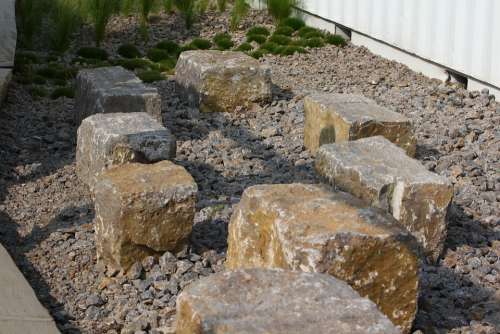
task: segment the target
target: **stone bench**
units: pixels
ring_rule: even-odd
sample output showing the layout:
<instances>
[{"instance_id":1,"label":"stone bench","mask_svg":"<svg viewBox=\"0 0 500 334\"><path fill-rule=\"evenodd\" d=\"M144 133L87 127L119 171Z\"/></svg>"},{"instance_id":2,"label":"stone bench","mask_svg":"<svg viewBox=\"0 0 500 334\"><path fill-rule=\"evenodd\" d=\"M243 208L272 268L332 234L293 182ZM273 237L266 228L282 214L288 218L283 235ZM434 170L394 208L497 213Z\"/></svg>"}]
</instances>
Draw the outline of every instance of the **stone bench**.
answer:
<instances>
[{"instance_id":1,"label":"stone bench","mask_svg":"<svg viewBox=\"0 0 500 334\"><path fill-rule=\"evenodd\" d=\"M187 287L177 299L177 334L207 333L230 334L236 333L255 334L269 333L278 334L325 334L329 333L342 334L395 334L400 332L377 308L371 301L363 298L345 283L328 275L277 270L249 269L214 274Z\"/></svg>"},{"instance_id":2,"label":"stone bench","mask_svg":"<svg viewBox=\"0 0 500 334\"><path fill-rule=\"evenodd\" d=\"M80 179L92 189L96 181L96 177L104 170L114 166L132 162L150 163L175 158L176 142L169 130L164 127L146 113L114 113L112 114L96 114L83 120L78 130L76 158L76 171Z\"/></svg>"},{"instance_id":3,"label":"stone bench","mask_svg":"<svg viewBox=\"0 0 500 334\"><path fill-rule=\"evenodd\" d=\"M321 93L315 93L305 97L304 105L305 118L304 139L305 147L314 154L321 145L354 140L379 135L383 136L405 150L409 156L414 156L416 149L416 141L413 134L412 125L409 119L400 114L378 105L374 101L359 95Z\"/></svg>"},{"instance_id":4,"label":"stone bench","mask_svg":"<svg viewBox=\"0 0 500 334\"><path fill-rule=\"evenodd\" d=\"M432 260L437 260L443 249L447 231L446 217L448 208L453 196L453 189L451 183L445 178L428 171L421 163L407 156L403 150L381 136L344 143L325 145L320 148L316 157L316 169L319 174L338 189L348 192L372 205L388 211L407 229L412 232L424 249L427 256Z\"/></svg>"},{"instance_id":5,"label":"stone bench","mask_svg":"<svg viewBox=\"0 0 500 334\"><path fill-rule=\"evenodd\" d=\"M401 228L395 219L381 210L369 207L347 193L333 192L325 186L316 185L290 184L288 185L266 185L254 186L246 189L231 218L228 236L228 249L226 267L230 269L259 267L270 268L280 268L310 272L327 273L345 281L363 296L369 298L378 305L379 309L406 333L410 330L416 313L419 284L419 265L414 238L405 229Z\"/></svg>"},{"instance_id":6,"label":"stone bench","mask_svg":"<svg viewBox=\"0 0 500 334\"><path fill-rule=\"evenodd\" d=\"M95 187L95 229L97 256L99 261L113 268L120 269L128 269L134 262L142 260L145 256L160 255L167 251L177 251L184 245L191 231L194 217L197 186L190 174L182 167L174 164L168 160L152 164L144 164L132 163L108 170L101 174Z\"/></svg>"},{"instance_id":7,"label":"stone bench","mask_svg":"<svg viewBox=\"0 0 500 334\"><path fill-rule=\"evenodd\" d=\"M175 78L178 86L192 105L198 107L203 111L210 111L233 112L239 107L250 108L253 104L271 100L271 85L270 70L266 67L261 66L257 60L241 52L219 51L210 50L204 51L200 50L183 52L177 62Z\"/></svg>"},{"instance_id":8,"label":"stone bench","mask_svg":"<svg viewBox=\"0 0 500 334\"><path fill-rule=\"evenodd\" d=\"M75 121L78 126L87 116L99 113L116 113L145 112L149 114L158 121L162 123L161 108L161 98L156 88L145 86L139 78L133 72L128 71L120 66L80 70L76 78L75 115Z\"/></svg>"}]
</instances>

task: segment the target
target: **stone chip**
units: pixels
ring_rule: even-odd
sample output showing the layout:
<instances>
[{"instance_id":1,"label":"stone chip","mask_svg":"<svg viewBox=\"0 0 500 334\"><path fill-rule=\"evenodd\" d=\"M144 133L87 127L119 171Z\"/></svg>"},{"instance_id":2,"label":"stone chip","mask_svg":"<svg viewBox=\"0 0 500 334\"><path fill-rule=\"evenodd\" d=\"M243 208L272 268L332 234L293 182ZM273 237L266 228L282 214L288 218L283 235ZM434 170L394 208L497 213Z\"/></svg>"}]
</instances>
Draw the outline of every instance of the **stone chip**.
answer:
<instances>
[{"instance_id":1,"label":"stone chip","mask_svg":"<svg viewBox=\"0 0 500 334\"><path fill-rule=\"evenodd\" d=\"M249 269L230 272L221 272L200 280L187 287L177 299L177 334L231 333L260 334L264 333L283 334L324 334L328 333L345 334L394 334L400 332L377 308L370 300L363 298L345 283L328 275L323 274L263 269Z\"/></svg>"},{"instance_id":2,"label":"stone chip","mask_svg":"<svg viewBox=\"0 0 500 334\"><path fill-rule=\"evenodd\" d=\"M406 333L410 331L417 308L417 299L419 287L419 265L414 239L407 231L400 227L395 219L381 210L370 207L347 193L333 192L323 185L283 184L254 186L245 190L239 204L235 209L229 225L228 250L226 268L230 269L249 268L280 268L310 272L327 273L345 281L363 296L369 298L378 305L379 309Z\"/></svg>"}]
</instances>

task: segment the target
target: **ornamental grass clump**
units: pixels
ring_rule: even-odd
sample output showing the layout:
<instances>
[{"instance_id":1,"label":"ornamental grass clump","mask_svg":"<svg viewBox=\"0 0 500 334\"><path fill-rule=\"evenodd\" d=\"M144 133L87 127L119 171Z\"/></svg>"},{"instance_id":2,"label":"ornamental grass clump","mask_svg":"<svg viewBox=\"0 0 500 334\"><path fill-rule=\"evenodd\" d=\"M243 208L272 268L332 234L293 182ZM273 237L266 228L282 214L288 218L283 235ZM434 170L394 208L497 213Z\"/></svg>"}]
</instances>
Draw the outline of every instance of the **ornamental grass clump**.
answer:
<instances>
[{"instance_id":1,"label":"ornamental grass clump","mask_svg":"<svg viewBox=\"0 0 500 334\"><path fill-rule=\"evenodd\" d=\"M186 26L189 30L192 26L194 18L195 0L173 0L173 2L175 6L181 13L184 18Z\"/></svg>"},{"instance_id":2,"label":"ornamental grass clump","mask_svg":"<svg viewBox=\"0 0 500 334\"><path fill-rule=\"evenodd\" d=\"M262 50L268 51L267 53L277 54L278 53L280 49L280 45L277 44L273 42L267 42L263 44L262 44L260 48Z\"/></svg>"},{"instance_id":3,"label":"ornamental grass clump","mask_svg":"<svg viewBox=\"0 0 500 334\"><path fill-rule=\"evenodd\" d=\"M246 42L240 45L234 50L239 51L245 52L250 51L253 49L253 48L251 44Z\"/></svg>"},{"instance_id":4,"label":"ornamental grass clump","mask_svg":"<svg viewBox=\"0 0 500 334\"><path fill-rule=\"evenodd\" d=\"M304 39L304 45L311 48L316 48L323 47L325 44L322 38L317 37L313 37L315 38Z\"/></svg>"},{"instance_id":5,"label":"ornamental grass clump","mask_svg":"<svg viewBox=\"0 0 500 334\"><path fill-rule=\"evenodd\" d=\"M135 45L127 43L128 44L123 44L117 49L118 54L124 58L132 59L134 58L138 58L142 57L142 53L140 51Z\"/></svg>"},{"instance_id":6,"label":"ornamental grass clump","mask_svg":"<svg viewBox=\"0 0 500 334\"><path fill-rule=\"evenodd\" d=\"M154 62L157 62L162 60L167 59L171 56L170 55L167 51L161 49L153 48L147 52L147 57Z\"/></svg>"},{"instance_id":7,"label":"ornamental grass clump","mask_svg":"<svg viewBox=\"0 0 500 334\"><path fill-rule=\"evenodd\" d=\"M169 40L165 40L156 44L155 48L159 49L164 50L170 55L177 55L180 53L181 49L181 47L175 42Z\"/></svg>"},{"instance_id":8,"label":"ornamental grass clump","mask_svg":"<svg viewBox=\"0 0 500 334\"><path fill-rule=\"evenodd\" d=\"M263 57L264 56L264 52L260 50L256 50L256 51L251 52L249 55L254 58L257 59L259 59Z\"/></svg>"},{"instance_id":9,"label":"ornamental grass clump","mask_svg":"<svg viewBox=\"0 0 500 334\"><path fill-rule=\"evenodd\" d=\"M212 47L212 43L208 40L200 38L196 38L191 41L190 45L197 49L204 50L210 49Z\"/></svg>"},{"instance_id":10,"label":"ornamental grass clump","mask_svg":"<svg viewBox=\"0 0 500 334\"><path fill-rule=\"evenodd\" d=\"M298 34L300 37L307 38L318 37L322 37L325 35L320 30L312 27L306 26L301 28L298 30Z\"/></svg>"},{"instance_id":11,"label":"ornamental grass clump","mask_svg":"<svg viewBox=\"0 0 500 334\"><path fill-rule=\"evenodd\" d=\"M248 35L246 41L248 43L255 42L259 44L262 44L266 42L267 41L267 37L266 35L262 35L257 34L253 35Z\"/></svg>"},{"instance_id":12,"label":"ornamental grass clump","mask_svg":"<svg viewBox=\"0 0 500 334\"><path fill-rule=\"evenodd\" d=\"M287 56L292 55L296 53L300 53L303 54L308 52L302 47L298 46L285 46L287 47L283 47L280 51L279 54L283 56Z\"/></svg>"},{"instance_id":13,"label":"ornamental grass clump","mask_svg":"<svg viewBox=\"0 0 500 334\"><path fill-rule=\"evenodd\" d=\"M50 24L50 32L49 41L52 48L53 49L59 52L65 51L69 48L72 36L80 25L81 23L80 9L77 3L73 0L55 0L53 3L53 7L49 14Z\"/></svg>"},{"instance_id":14,"label":"ornamental grass clump","mask_svg":"<svg viewBox=\"0 0 500 334\"><path fill-rule=\"evenodd\" d=\"M341 36L337 35L329 34L325 37L325 42L329 44L339 46L341 47L346 45L347 43L345 39Z\"/></svg>"},{"instance_id":15,"label":"ornamental grass clump","mask_svg":"<svg viewBox=\"0 0 500 334\"><path fill-rule=\"evenodd\" d=\"M155 70L150 70L146 71L141 71L137 73L137 76L144 82L149 83L157 81L165 80L165 79L164 75L160 72Z\"/></svg>"},{"instance_id":16,"label":"ornamental grass clump","mask_svg":"<svg viewBox=\"0 0 500 334\"><path fill-rule=\"evenodd\" d=\"M268 36L270 35L270 31L265 27L261 26L254 26L248 30L246 34L247 36L254 35L261 35Z\"/></svg>"},{"instance_id":17,"label":"ornamental grass clump","mask_svg":"<svg viewBox=\"0 0 500 334\"><path fill-rule=\"evenodd\" d=\"M121 0L84 0L82 8L84 12L84 16L88 18L94 27L95 33L95 40L96 46L100 46L105 36L106 30L108 23L112 16L120 11L121 7Z\"/></svg>"},{"instance_id":18,"label":"ornamental grass clump","mask_svg":"<svg viewBox=\"0 0 500 334\"><path fill-rule=\"evenodd\" d=\"M101 60L107 60L109 56L107 52L104 50L100 48L94 47L82 47L77 51L77 55L83 58Z\"/></svg>"},{"instance_id":19,"label":"ornamental grass clump","mask_svg":"<svg viewBox=\"0 0 500 334\"><path fill-rule=\"evenodd\" d=\"M282 26L286 26L291 28L295 31L297 31L302 28L306 26L305 22L302 19L294 17L288 17L280 22L281 27Z\"/></svg>"},{"instance_id":20,"label":"ornamental grass clump","mask_svg":"<svg viewBox=\"0 0 500 334\"><path fill-rule=\"evenodd\" d=\"M124 67L126 69L133 71L137 69L149 69L151 65L151 61L150 61L146 59L138 58L135 58L131 59L119 59L112 62L116 65Z\"/></svg>"},{"instance_id":21,"label":"ornamental grass clump","mask_svg":"<svg viewBox=\"0 0 500 334\"><path fill-rule=\"evenodd\" d=\"M282 35L274 34L269 39L270 42L273 42L279 45L281 45L285 46L290 44L292 40L290 37Z\"/></svg>"},{"instance_id":22,"label":"ornamental grass clump","mask_svg":"<svg viewBox=\"0 0 500 334\"><path fill-rule=\"evenodd\" d=\"M235 30L240 24L240 23L247 14L250 8L249 4L247 4L246 0L235 0L232 11L231 10L230 25L231 30Z\"/></svg>"},{"instance_id":23,"label":"ornamental grass clump","mask_svg":"<svg viewBox=\"0 0 500 334\"><path fill-rule=\"evenodd\" d=\"M282 35L290 37L292 36L295 30L292 28L288 26L278 26L275 31L274 34L278 35Z\"/></svg>"},{"instance_id":24,"label":"ornamental grass clump","mask_svg":"<svg viewBox=\"0 0 500 334\"><path fill-rule=\"evenodd\" d=\"M274 18L276 22L280 22L284 20L290 16L292 12L293 7L297 4L298 0L267 0L267 8L270 15Z\"/></svg>"},{"instance_id":25,"label":"ornamental grass clump","mask_svg":"<svg viewBox=\"0 0 500 334\"><path fill-rule=\"evenodd\" d=\"M217 33L213 38L214 43L216 44L219 50L226 50L230 49L234 46L234 42L232 40L231 35L230 35L226 33Z\"/></svg>"}]
</instances>

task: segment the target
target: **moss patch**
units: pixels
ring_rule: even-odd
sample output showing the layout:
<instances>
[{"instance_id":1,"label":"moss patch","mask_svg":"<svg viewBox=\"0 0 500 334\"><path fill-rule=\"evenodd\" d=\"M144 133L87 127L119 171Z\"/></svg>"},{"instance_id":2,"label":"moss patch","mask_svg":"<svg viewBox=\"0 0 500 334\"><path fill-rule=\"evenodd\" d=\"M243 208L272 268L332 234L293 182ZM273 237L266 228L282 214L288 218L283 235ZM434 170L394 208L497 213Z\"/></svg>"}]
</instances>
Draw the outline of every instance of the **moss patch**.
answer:
<instances>
[{"instance_id":1,"label":"moss patch","mask_svg":"<svg viewBox=\"0 0 500 334\"><path fill-rule=\"evenodd\" d=\"M119 55L125 58L129 58L129 59L142 57L142 55L138 48L135 45L131 44L124 44L119 47L117 51Z\"/></svg>"}]
</instances>

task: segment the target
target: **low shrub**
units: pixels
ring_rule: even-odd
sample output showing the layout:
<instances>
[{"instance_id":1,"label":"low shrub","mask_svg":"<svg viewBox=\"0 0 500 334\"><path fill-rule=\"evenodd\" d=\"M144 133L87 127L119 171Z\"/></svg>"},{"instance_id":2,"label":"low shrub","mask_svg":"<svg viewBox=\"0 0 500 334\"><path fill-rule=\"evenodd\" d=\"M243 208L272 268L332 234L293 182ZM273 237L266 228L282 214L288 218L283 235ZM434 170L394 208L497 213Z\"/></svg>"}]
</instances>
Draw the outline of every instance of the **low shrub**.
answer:
<instances>
[{"instance_id":1,"label":"low shrub","mask_svg":"<svg viewBox=\"0 0 500 334\"><path fill-rule=\"evenodd\" d=\"M108 57L108 53L104 50L100 48L94 47L82 47L77 51L77 55L81 57L90 59L107 60L109 56Z\"/></svg>"},{"instance_id":2,"label":"low shrub","mask_svg":"<svg viewBox=\"0 0 500 334\"><path fill-rule=\"evenodd\" d=\"M278 50L280 49L280 45L277 44L273 42L267 42L263 44L262 44L260 48L261 50L265 50L269 52L267 53L277 54Z\"/></svg>"},{"instance_id":3,"label":"low shrub","mask_svg":"<svg viewBox=\"0 0 500 334\"><path fill-rule=\"evenodd\" d=\"M307 52L303 47L297 46L287 46L281 49L279 54L285 56L294 55L292 54L299 53L307 53Z\"/></svg>"},{"instance_id":4,"label":"low shrub","mask_svg":"<svg viewBox=\"0 0 500 334\"><path fill-rule=\"evenodd\" d=\"M214 42L220 50L227 50L233 47L234 46L234 42L232 40L230 35L226 33L219 33L214 36L213 40Z\"/></svg>"},{"instance_id":5,"label":"low shrub","mask_svg":"<svg viewBox=\"0 0 500 334\"><path fill-rule=\"evenodd\" d=\"M315 28L307 26L303 26L305 27L300 28L298 32L298 35L301 37L305 37L308 35L319 34L323 35L323 33L319 30ZM315 36L313 37L318 37L316 36Z\"/></svg>"},{"instance_id":6,"label":"low shrub","mask_svg":"<svg viewBox=\"0 0 500 334\"><path fill-rule=\"evenodd\" d=\"M238 51L242 51L244 52L251 51L253 48L251 44L245 42L238 46L235 50Z\"/></svg>"},{"instance_id":7,"label":"low shrub","mask_svg":"<svg viewBox=\"0 0 500 334\"><path fill-rule=\"evenodd\" d=\"M317 30L316 31L312 31L307 33L300 37L307 39L314 38L324 38L325 36L326 35L322 32Z\"/></svg>"},{"instance_id":8,"label":"low shrub","mask_svg":"<svg viewBox=\"0 0 500 334\"><path fill-rule=\"evenodd\" d=\"M250 8L250 6L247 2L246 0L235 0L234 3L233 8L231 12L230 22L230 26L231 30L235 30L240 24L240 23L247 14Z\"/></svg>"},{"instance_id":9,"label":"low shrub","mask_svg":"<svg viewBox=\"0 0 500 334\"><path fill-rule=\"evenodd\" d=\"M305 47L306 45L306 40L302 39L296 39L292 40L289 44L291 46L296 46Z\"/></svg>"},{"instance_id":10,"label":"low shrub","mask_svg":"<svg viewBox=\"0 0 500 334\"><path fill-rule=\"evenodd\" d=\"M267 40L267 36L263 35L258 35L259 34L255 35L248 35L246 41L248 43L255 42L259 44L262 44L266 42Z\"/></svg>"},{"instance_id":11,"label":"low shrub","mask_svg":"<svg viewBox=\"0 0 500 334\"><path fill-rule=\"evenodd\" d=\"M247 36L254 35L261 35L268 36L270 35L270 31L265 27L261 26L254 26L248 30L246 34Z\"/></svg>"},{"instance_id":12,"label":"low shrub","mask_svg":"<svg viewBox=\"0 0 500 334\"><path fill-rule=\"evenodd\" d=\"M176 60L172 58L171 58L160 61L158 64L158 67L159 71L164 72L170 72L174 69L175 69L176 64Z\"/></svg>"},{"instance_id":13,"label":"low shrub","mask_svg":"<svg viewBox=\"0 0 500 334\"><path fill-rule=\"evenodd\" d=\"M195 48L197 49L204 50L210 49L212 45L212 43L208 40L200 38L196 38L192 40L190 44Z\"/></svg>"},{"instance_id":14,"label":"low shrub","mask_svg":"<svg viewBox=\"0 0 500 334\"><path fill-rule=\"evenodd\" d=\"M290 37L291 36L292 36L295 30L292 28L288 26L278 26L274 33L274 34L278 35L282 35Z\"/></svg>"},{"instance_id":15,"label":"low shrub","mask_svg":"<svg viewBox=\"0 0 500 334\"><path fill-rule=\"evenodd\" d=\"M32 86L30 90L32 96L35 97L46 97L48 96L48 92L46 89L46 88L38 86Z\"/></svg>"},{"instance_id":16,"label":"low shrub","mask_svg":"<svg viewBox=\"0 0 500 334\"><path fill-rule=\"evenodd\" d=\"M277 34L273 34L269 39L270 42L273 42L280 45L289 45L291 41L292 41L290 37L282 35Z\"/></svg>"},{"instance_id":17,"label":"low shrub","mask_svg":"<svg viewBox=\"0 0 500 334\"><path fill-rule=\"evenodd\" d=\"M149 83L157 81L165 80L165 78L161 72L154 70L150 70L148 71L141 71L137 73L137 76L144 82Z\"/></svg>"},{"instance_id":18,"label":"low shrub","mask_svg":"<svg viewBox=\"0 0 500 334\"><path fill-rule=\"evenodd\" d=\"M306 47L314 48L323 47L325 44L322 38L316 37L312 38L306 39L303 40Z\"/></svg>"},{"instance_id":19,"label":"low shrub","mask_svg":"<svg viewBox=\"0 0 500 334\"><path fill-rule=\"evenodd\" d=\"M325 38L326 43L333 45L340 46L345 46L347 43L345 39L341 36L338 35L328 34Z\"/></svg>"},{"instance_id":20,"label":"low shrub","mask_svg":"<svg viewBox=\"0 0 500 334\"><path fill-rule=\"evenodd\" d=\"M287 26L293 29L296 31L306 26L305 22L302 19L294 17L289 17L281 21L280 25L283 26Z\"/></svg>"},{"instance_id":21,"label":"low shrub","mask_svg":"<svg viewBox=\"0 0 500 334\"><path fill-rule=\"evenodd\" d=\"M73 87L59 87L52 91L51 96L50 94L51 99L57 99L61 97L74 98L75 94L75 91Z\"/></svg>"},{"instance_id":22,"label":"low shrub","mask_svg":"<svg viewBox=\"0 0 500 334\"><path fill-rule=\"evenodd\" d=\"M155 48L167 51L170 55L175 55L179 53L181 48L177 43L169 40L165 40L156 44Z\"/></svg>"},{"instance_id":23,"label":"low shrub","mask_svg":"<svg viewBox=\"0 0 500 334\"><path fill-rule=\"evenodd\" d=\"M192 27L194 18L195 0L173 0L173 2L175 6L181 13L184 18L186 27L189 29Z\"/></svg>"},{"instance_id":24,"label":"low shrub","mask_svg":"<svg viewBox=\"0 0 500 334\"><path fill-rule=\"evenodd\" d=\"M264 56L264 52L260 50L256 50L256 51L251 52L249 55L254 58L257 59L259 59L263 57Z\"/></svg>"},{"instance_id":25,"label":"low shrub","mask_svg":"<svg viewBox=\"0 0 500 334\"><path fill-rule=\"evenodd\" d=\"M154 62L158 62L165 59L168 59L170 56L169 52L166 51L161 49L153 48L147 52L147 57Z\"/></svg>"},{"instance_id":26,"label":"low shrub","mask_svg":"<svg viewBox=\"0 0 500 334\"><path fill-rule=\"evenodd\" d=\"M50 13L50 34L49 38L51 47L55 50L63 52L69 48L71 41L71 37L80 25L81 21L80 9L78 3L72 0L56 0L52 2L53 8Z\"/></svg>"},{"instance_id":27,"label":"low shrub","mask_svg":"<svg viewBox=\"0 0 500 334\"><path fill-rule=\"evenodd\" d=\"M119 55L125 58L131 59L134 58L138 58L142 57L142 55L140 51L135 45L131 44L124 44L119 47L117 51Z\"/></svg>"},{"instance_id":28,"label":"low shrub","mask_svg":"<svg viewBox=\"0 0 500 334\"><path fill-rule=\"evenodd\" d=\"M115 61L114 62L115 65L121 66L129 70L133 71L137 69L149 69L151 65L151 63L149 60L140 58L136 58L132 59L119 59Z\"/></svg>"}]
</instances>

